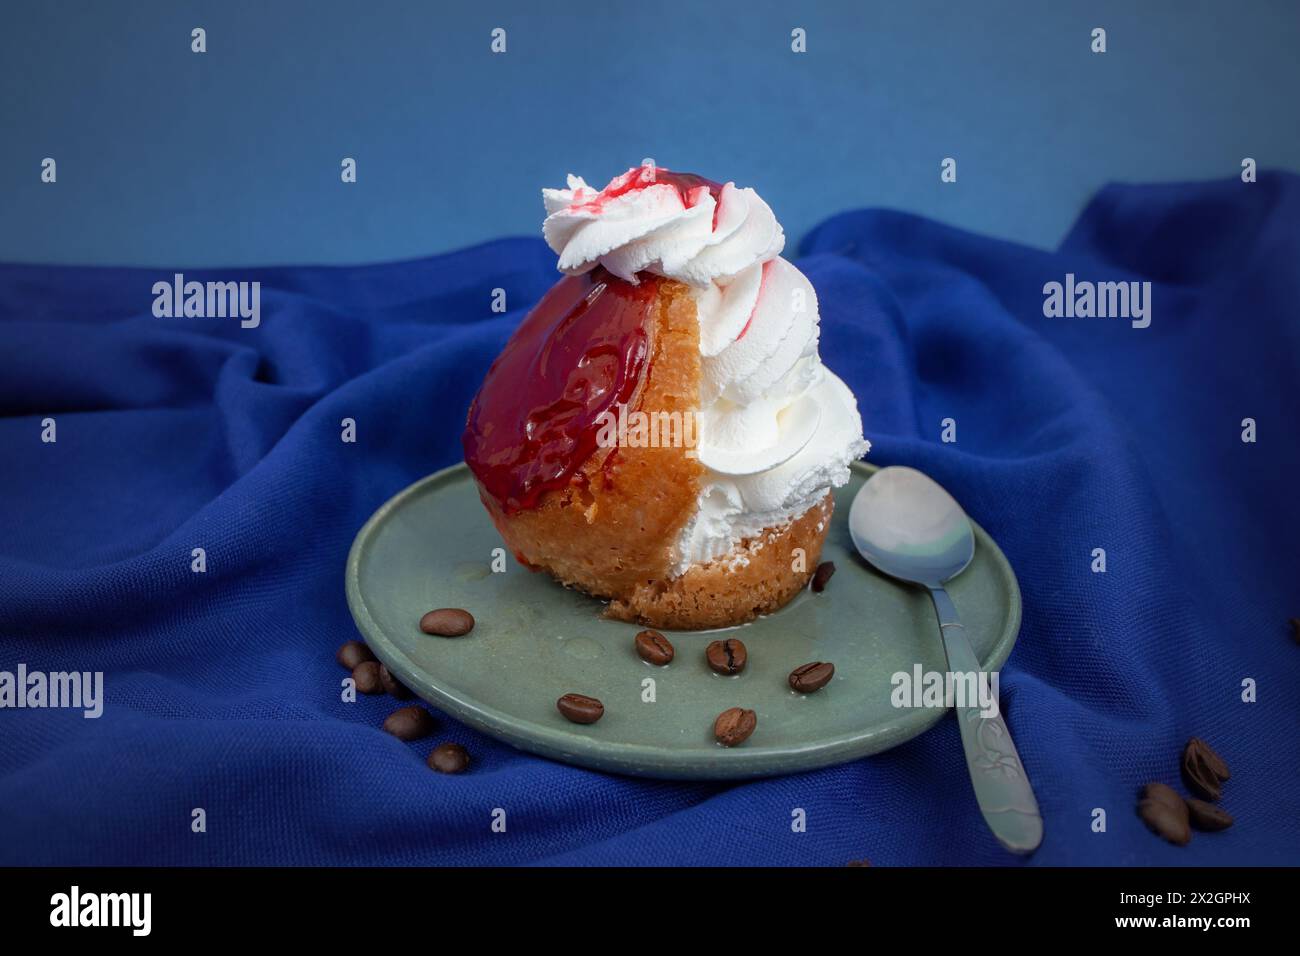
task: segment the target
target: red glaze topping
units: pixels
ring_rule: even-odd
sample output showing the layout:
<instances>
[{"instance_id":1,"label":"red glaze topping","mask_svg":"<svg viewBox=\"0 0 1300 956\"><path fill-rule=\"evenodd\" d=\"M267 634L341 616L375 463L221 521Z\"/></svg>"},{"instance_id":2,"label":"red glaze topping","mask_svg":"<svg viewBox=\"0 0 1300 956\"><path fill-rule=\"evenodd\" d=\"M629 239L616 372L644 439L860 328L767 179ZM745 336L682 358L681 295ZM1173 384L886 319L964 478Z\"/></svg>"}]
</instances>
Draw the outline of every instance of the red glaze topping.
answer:
<instances>
[{"instance_id":1,"label":"red glaze topping","mask_svg":"<svg viewBox=\"0 0 1300 956\"><path fill-rule=\"evenodd\" d=\"M694 207L702 195L699 190L707 191L715 199L712 227L716 228L720 206L721 184L694 174L671 171L661 167L643 166L634 168L614 179L591 199L581 203L576 203L569 208L597 214L603 211L605 203L613 199L657 185L671 185L677 189L683 204L686 208Z\"/></svg>"},{"instance_id":2,"label":"red glaze topping","mask_svg":"<svg viewBox=\"0 0 1300 956\"><path fill-rule=\"evenodd\" d=\"M660 280L645 274L638 285L626 283L599 267L586 274L562 278L527 315L494 362L470 408L462 443L466 461L482 486L508 514L535 507L545 491L564 487L595 449L602 414L622 403L631 403L648 367L650 350L650 319Z\"/></svg>"}]
</instances>

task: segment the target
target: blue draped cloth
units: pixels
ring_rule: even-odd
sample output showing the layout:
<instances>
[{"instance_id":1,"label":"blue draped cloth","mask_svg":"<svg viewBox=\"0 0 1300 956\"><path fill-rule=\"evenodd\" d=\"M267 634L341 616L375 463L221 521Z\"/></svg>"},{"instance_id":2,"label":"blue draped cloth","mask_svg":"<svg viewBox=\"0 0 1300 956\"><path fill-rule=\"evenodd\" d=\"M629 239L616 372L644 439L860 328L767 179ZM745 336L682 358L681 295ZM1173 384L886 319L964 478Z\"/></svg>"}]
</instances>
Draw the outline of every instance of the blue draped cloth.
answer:
<instances>
[{"instance_id":1,"label":"blue draped cloth","mask_svg":"<svg viewBox=\"0 0 1300 956\"><path fill-rule=\"evenodd\" d=\"M340 700L336 647L356 635L343 595L344 556L357 529L393 492L458 458L465 407L510 331L555 278L554 258L539 239L507 239L433 259L353 268L184 271L185 280L260 281L261 325L246 330L233 318L156 318L152 286L173 270L0 266L0 671L104 671L103 716L90 720L74 709L0 709L0 864L845 864L992 864L1012 862L984 828L969 787L954 718L888 753L816 772L740 784L673 783L608 776L525 755L442 716L437 739L462 742L475 758L470 773L450 778L425 767L430 740L407 745L379 729L391 699ZM815 229L796 259L820 295L822 357L856 392L875 463L907 463L934 475L1001 544L1022 583L1025 624L1001 680L1004 708L1045 815L1046 839L1030 864L1300 864L1300 653L1285 624L1300 608L1300 178L1266 173L1258 182L1106 187L1055 252L1023 248L892 211L848 211ZM1204 736L1232 766L1222 803L1237 825L1174 848L1146 830L1134 812L1136 789L1150 779L1176 784L1183 742ZM1121 318L1044 316L1045 284L1150 281L1149 327ZM507 833L490 831L494 807L508 808ZM343 418L356 420L356 443L339 441ZM507 290L508 313L490 310L495 288ZM806 811L807 832L792 832L792 809ZM943 419L954 420L956 442L941 441ZM206 571L192 571L194 548L204 548ZM192 831L194 809L203 808L207 832Z\"/></svg>"}]
</instances>

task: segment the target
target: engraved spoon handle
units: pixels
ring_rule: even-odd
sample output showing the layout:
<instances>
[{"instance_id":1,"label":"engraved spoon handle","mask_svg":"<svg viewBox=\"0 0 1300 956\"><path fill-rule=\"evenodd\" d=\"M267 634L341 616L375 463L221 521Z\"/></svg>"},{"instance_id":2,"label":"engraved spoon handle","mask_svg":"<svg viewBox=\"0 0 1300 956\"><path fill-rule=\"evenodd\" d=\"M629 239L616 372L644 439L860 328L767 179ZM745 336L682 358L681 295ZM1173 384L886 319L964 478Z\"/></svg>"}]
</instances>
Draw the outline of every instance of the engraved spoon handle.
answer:
<instances>
[{"instance_id":1,"label":"engraved spoon handle","mask_svg":"<svg viewBox=\"0 0 1300 956\"><path fill-rule=\"evenodd\" d=\"M967 764L977 801L984 819L1000 843L1013 853L1028 854L1037 848L1042 841L1043 825L1035 796L1009 731L999 712L997 716L982 716L977 700L974 706L955 707ZM930 587L929 592L936 610L950 673L979 675L981 668L949 595L943 587Z\"/></svg>"}]
</instances>

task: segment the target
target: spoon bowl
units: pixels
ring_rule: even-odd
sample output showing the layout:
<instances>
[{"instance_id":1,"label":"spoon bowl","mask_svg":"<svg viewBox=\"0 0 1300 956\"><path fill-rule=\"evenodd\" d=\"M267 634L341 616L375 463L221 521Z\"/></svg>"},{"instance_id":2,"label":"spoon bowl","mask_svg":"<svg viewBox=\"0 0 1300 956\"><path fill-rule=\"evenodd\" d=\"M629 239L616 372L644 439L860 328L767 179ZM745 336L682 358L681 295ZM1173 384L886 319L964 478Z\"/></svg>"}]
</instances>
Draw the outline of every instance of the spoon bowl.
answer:
<instances>
[{"instance_id":1,"label":"spoon bowl","mask_svg":"<svg viewBox=\"0 0 1300 956\"><path fill-rule=\"evenodd\" d=\"M851 505L849 516L850 534L856 548L872 566L894 578L928 587L941 585L966 569L974 555L974 537L968 517L950 494L926 475L910 467L892 466L880 470L864 484Z\"/></svg>"}]
</instances>

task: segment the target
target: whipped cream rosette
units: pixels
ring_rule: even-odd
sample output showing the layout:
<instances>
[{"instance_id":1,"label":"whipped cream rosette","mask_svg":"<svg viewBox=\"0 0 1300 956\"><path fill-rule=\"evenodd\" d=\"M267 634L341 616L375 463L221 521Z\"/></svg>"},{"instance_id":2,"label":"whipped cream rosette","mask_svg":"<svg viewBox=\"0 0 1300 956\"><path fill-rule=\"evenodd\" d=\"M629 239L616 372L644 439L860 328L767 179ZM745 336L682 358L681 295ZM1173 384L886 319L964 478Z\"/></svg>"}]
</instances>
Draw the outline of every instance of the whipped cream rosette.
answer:
<instances>
[{"instance_id":1,"label":"whipped cream rosette","mask_svg":"<svg viewBox=\"0 0 1300 956\"><path fill-rule=\"evenodd\" d=\"M544 189L544 238L559 256L559 269L574 276L600 266L630 283L643 271L690 285L697 308L702 374L700 390L698 457L709 471L693 519L683 528L675 548L675 571L723 557L744 539L803 514L823 497L827 489L847 483L850 463L868 451L854 397L846 385L821 363L818 353L819 320L816 293L804 275L781 255L785 235L767 203L751 188L740 188L650 166L631 169L598 191L571 174L566 190Z\"/></svg>"}]
</instances>

